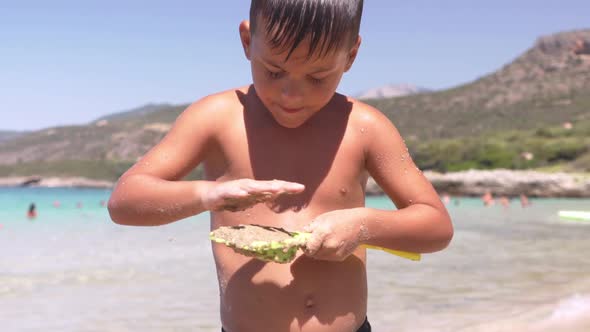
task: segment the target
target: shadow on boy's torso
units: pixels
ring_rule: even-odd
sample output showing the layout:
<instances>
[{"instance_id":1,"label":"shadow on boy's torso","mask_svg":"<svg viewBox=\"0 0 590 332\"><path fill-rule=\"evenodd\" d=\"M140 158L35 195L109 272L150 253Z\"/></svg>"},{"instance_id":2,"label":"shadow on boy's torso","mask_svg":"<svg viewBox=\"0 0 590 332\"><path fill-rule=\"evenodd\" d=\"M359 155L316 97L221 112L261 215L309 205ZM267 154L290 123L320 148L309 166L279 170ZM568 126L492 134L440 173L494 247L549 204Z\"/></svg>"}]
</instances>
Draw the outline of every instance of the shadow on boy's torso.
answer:
<instances>
[{"instance_id":1,"label":"shadow on boy's torso","mask_svg":"<svg viewBox=\"0 0 590 332\"><path fill-rule=\"evenodd\" d=\"M355 126L351 103L344 97L336 97L342 100L334 104L339 107L322 110L301 127L294 129L281 128L264 109L253 109L236 104L236 110L231 110L232 117L225 119L222 132L204 164L208 180L228 180L246 178L261 180L277 179L301 183L307 187L303 193L279 198L274 204L259 205L240 212L212 212L212 228L249 223L277 226L299 231L320 214L333 210L364 206L364 189L367 179L367 173L364 168L364 150L359 136L363 133ZM331 325L326 331L355 331L366 318L366 285L365 252L360 248L344 262L319 261L301 255L290 264L266 263L242 256L223 246L214 244L213 248L221 291L221 315L224 326L228 331L288 331L292 330L323 331L320 326Z\"/></svg>"}]
</instances>

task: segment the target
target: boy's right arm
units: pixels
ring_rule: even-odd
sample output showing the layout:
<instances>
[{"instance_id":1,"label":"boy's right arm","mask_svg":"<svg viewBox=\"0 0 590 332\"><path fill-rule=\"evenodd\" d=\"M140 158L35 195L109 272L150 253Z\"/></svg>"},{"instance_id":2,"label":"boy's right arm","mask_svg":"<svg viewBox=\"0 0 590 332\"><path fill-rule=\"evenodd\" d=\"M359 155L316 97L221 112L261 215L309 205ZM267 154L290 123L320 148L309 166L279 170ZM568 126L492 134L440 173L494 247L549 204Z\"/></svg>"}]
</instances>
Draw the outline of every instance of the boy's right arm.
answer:
<instances>
[{"instance_id":1,"label":"boy's right arm","mask_svg":"<svg viewBox=\"0 0 590 332\"><path fill-rule=\"evenodd\" d=\"M169 133L137 163L121 176L109 200L108 207L112 220L119 224L142 226L153 226L165 224L197 214L207 210L228 210L233 211L242 210L260 202L271 200L284 193L297 193L304 189L302 185L280 181L257 181L250 179L237 180L220 183L213 181L179 181L206 158L207 152L215 142L219 124L223 118L223 108L227 107L220 96L204 98L188 107L178 118Z\"/></svg>"}]
</instances>

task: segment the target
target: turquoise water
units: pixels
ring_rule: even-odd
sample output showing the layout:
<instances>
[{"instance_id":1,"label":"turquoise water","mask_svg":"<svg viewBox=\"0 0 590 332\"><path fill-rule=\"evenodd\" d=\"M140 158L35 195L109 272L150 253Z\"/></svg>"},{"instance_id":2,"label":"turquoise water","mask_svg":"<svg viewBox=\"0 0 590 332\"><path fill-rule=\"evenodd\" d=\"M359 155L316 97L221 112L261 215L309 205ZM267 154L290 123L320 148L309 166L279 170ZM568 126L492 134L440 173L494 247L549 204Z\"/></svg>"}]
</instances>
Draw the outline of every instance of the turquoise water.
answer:
<instances>
[{"instance_id":1,"label":"turquoise water","mask_svg":"<svg viewBox=\"0 0 590 332\"><path fill-rule=\"evenodd\" d=\"M0 192L0 313L1 331L219 331L217 282L207 234L209 230L208 214L204 214L162 227L125 227L111 223L103 202L109 199L109 190L28 188L2 188ZM455 237L450 247L439 253L424 256L422 262L411 262L380 252L370 251L368 261L369 287L369 318L376 331L531 331L590 331L590 223L561 221L557 216L557 210L590 210L590 200L574 199L533 199L531 207L524 209L514 200L508 210L498 206L485 208L478 199L460 197L458 206L452 202L448 205L455 227ZM377 197L367 199L367 205L378 208L394 208L389 199ZM37 205L38 218L27 220L26 212L31 201Z\"/></svg>"},{"instance_id":2,"label":"turquoise water","mask_svg":"<svg viewBox=\"0 0 590 332\"><path fill-rule=\"evenodd\" d=\"M104 217L105 209L103 205L108 200L111 190L57 188L0 188L0 222L5 223L20 223L27 220L26 213L30 204L35 203L39 217L38 221L67 222L76 221L75 217L100 218ZM59 205L58 209L53 204L57 202ZM77 206L81 203L81 209Z\"/></svg>"}]
</instances>

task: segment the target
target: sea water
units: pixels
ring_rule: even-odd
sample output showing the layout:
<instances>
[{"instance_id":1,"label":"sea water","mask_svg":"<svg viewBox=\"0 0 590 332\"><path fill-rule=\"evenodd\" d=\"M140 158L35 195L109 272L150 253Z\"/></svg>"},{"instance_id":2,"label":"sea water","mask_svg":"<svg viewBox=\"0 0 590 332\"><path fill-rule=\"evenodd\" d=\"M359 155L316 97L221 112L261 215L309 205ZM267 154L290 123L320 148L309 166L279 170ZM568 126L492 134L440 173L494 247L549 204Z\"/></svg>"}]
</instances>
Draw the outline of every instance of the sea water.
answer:
<instances>
[{"instance_id":1,"label":"sea water","mask_svg":"<svg viewBox=\"0 0 590 332\"><path fill-rule=\"evenodd\" d=\"M0 192L0 331L112 332L151 331L155 332L220 331L218 286L208 238L209 226L208 215L204 214L160 227L125 227L111 222L104 204L110 195L109 190L38 188L2 188ZM376 250L368 254L369 319L376 332L503 331L522 331L537 332L562 331L581 332L590 330L590 223L563 221L558 218L557 210L590 210L590 199L533 199L531 207L523 208L515 201L507 208L499 206L485 207L476 198L454 198L448 206L455 228L455 236L450 246L442 252L424 255L421 262L408 261ZM367 198L367 206L378 208L394 208L386 197ZM26 212L33 201L39 215L34 219L27 219Z\"/></svg>"}]
</instances>

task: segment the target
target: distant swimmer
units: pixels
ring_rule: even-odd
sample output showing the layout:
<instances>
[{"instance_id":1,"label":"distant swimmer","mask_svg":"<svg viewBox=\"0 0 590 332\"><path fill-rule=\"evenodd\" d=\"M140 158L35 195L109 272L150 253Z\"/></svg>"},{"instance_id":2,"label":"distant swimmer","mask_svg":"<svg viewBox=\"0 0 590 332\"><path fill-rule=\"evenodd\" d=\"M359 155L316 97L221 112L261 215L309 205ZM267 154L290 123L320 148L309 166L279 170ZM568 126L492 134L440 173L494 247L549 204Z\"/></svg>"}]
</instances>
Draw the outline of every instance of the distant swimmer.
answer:
<instances>
[{"instance_id":1,"label":"distant swimmer","mask_svg":"<svg viewBox=\"0 0 590 332\"><path fill-rule=\"evenodd\" d=\"M57 200L53 202L53 206L56 208L59 208L61 205L60 201Z\"/></svg>"},{"instance_id":2,"label":"distant swimmer","mask_svg":"<svg viewBox=\"0 0 590 332\"><path fill-rule=\"evenodd\" d=\"M494 205L495 201L490 191L486 191L486 192L481 198L483 202L484 206L490 206Z\"/></svg>"},{"instance_id":3,"label":"distant swimmer","mask_svg":"<svg viewBox=\"0 0 590 332\"><path fill-rule=\"evenodd\" d=\"M30 219L35 219L37 216L36 207L34 203L31 203L28 210L27 217Z\"/></svg>"},{"instance_id":4,"label":"distant swimmer","mask_svg":"<svg viewBox=\"0 0 590 332\"><path fill-rule=\"evenodd\" d=\"M502 205L505 210L509 208L510 204L510 199L506 196L501 196L499 200L500 204Z\"/></svg>"},{"instance_id":5,"label":"distant swimmer","mask_svg":"<svg viewBox=\"0 0 590 332\"><path fill-rule=\"evenodd\" d=\"M530 205L532 205L531 204L528 199L526 195L525 194L521 194L520 197L521 207L524 208Z\"/></svg>"},{"instance_id":6,"label":"distant swimmer","mask_svg":"<svg viewBox=\"0 0 590 332\"><path fill-rule=\"evenodd\" d=\"M444 195L443 193L442 200L445 205L450 203L451 199L450 195L449 195L445 193Z\"/></svg>"}]
</instances>

